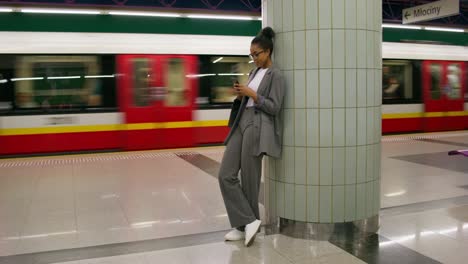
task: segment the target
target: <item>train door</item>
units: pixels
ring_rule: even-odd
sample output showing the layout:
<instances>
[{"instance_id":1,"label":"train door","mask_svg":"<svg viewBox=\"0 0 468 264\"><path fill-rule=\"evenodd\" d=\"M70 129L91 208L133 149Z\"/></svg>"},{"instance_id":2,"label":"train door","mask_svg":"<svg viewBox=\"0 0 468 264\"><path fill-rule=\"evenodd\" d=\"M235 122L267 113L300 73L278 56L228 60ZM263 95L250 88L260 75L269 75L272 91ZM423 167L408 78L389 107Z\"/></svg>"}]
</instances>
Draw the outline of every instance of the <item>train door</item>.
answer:
<instances>
[{"instance_id":1,"label":"train door","mask_svg":"<svg viewBox=\"0 0 468 264\"><path fill-rule=\"evenodd\" d=\"M117 58L119 75L119 103L121 111L124 115L124 120L126 128L123 137L123 148L127 150L134 150L168 148L194 146L194 139L192 131L192 115L196 91L195 82L186 76L196 71L196 59L192 56L143 55L121 55Z\"/></svg>"},{"instance_id":2,"label":"train door","mask_svg":"<svg viewBox=\"0 0 468 264\"><path fill-rule=\"evenodd\" d=\"M464 71L464 64L460 62L430 61L424 61L423 66L424 104L425 110L424 127L425 131L438 131L464 129L464 90L467 88L463 86Z\"/></svg>"},{"instance_id":3,"label":"train door","mask_svg":"<svg viewBox=\"0 0 468 264\"><path fill-rule=\"evenodd\" d=\"M196 78L191 78L197 71L197 59L195 56L181 55L164 55L159 57L160 61L161 74L160 85L164 88L165 93L161 101L161 110L163 114L163 120L165 125L162 131L164 142L161 142L161 148L191 147L195 144L193 115L198 88Z\"/></svg>"},{"instance_id":4,"label":"train door","mask_svg":"<svg viewBox=\"0 0 468 264\"><path fill-rule=\"evenodd\" d=\"M122 112L126 130L125 128L123 135L123 148L127 150L152 149L160 145L161 137L157 128L157 124L161 122L161 116L157 102L153 97L153 88L157 87L158 73L158 58L155 56L141 55L121 55L117 57L118 71L118 78L119 100L120 111Z\"/></svg>"}]
</instances>

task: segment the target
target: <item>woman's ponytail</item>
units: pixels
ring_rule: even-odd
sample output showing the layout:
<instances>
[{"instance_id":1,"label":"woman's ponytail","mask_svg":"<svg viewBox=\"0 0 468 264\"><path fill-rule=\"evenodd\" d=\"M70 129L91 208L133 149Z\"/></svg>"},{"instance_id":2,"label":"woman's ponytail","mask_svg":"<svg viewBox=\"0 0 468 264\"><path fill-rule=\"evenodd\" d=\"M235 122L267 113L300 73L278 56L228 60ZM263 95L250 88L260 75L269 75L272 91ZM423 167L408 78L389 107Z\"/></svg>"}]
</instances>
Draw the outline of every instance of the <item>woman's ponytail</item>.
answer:
<instances>
[{"instance_id":1,"label":"woman's ponytail","mask_svg":"<svg viewBox=\"0 0 468 264\"><path fill-rule=\"evenodd\" d=\"M263 50L269 49L270 51L270 57L273 52L273 40L275 36L275 33L271 27L266 27L261 30L261 32L252 40L251 44L256 44L260 46Z\"/></svg>"}]
</instances>

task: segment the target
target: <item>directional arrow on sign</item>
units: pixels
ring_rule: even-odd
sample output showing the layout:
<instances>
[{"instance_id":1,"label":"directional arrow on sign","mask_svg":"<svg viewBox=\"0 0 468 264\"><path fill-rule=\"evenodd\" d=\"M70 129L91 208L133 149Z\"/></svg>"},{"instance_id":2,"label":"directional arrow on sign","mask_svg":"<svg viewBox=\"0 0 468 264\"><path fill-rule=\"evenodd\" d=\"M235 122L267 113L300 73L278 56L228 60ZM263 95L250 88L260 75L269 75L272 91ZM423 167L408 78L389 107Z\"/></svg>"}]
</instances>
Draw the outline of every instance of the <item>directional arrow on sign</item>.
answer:
<instances>
[{"instance_id":1,"label":"directional arrow on sign","mask_svg":"<svg viewBox=\"0 0 468 264\"><path fill-rule=\"evenodd\" d=\"M460 0L441 0L437 1L433 1L427 4L420 5L409 8L402 9L402 23L405 24L436 19L460 14Z\"/></svg>"},{"instance_id":2,"label":"directional arrow on sign","mask_svg":"<svg viewBox=\"0 0 468 264\"><path fill-rule=\"evenodd\" d=\"M405 19L408 19L409 16L411 16L411 13L407 11L405 13Z\"/></svg>"}]
</instances>

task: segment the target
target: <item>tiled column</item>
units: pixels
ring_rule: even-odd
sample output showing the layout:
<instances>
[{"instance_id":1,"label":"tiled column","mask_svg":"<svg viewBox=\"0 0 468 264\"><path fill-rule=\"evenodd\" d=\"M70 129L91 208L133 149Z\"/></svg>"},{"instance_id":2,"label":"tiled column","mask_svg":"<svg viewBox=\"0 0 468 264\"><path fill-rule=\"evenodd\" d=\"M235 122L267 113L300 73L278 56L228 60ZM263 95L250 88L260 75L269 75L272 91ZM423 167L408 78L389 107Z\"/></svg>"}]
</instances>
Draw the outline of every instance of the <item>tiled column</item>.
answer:
<instances>
[{"instance_id":1,"label":"tiled column","mask_svg":"<svg viewBox=\"0 0 468 264\"><path fill-rule=\"evenodd\" d=\"M274 61L281 68L286 80L287 93L284 106L284 134L282 159L267 158L265 164L266 200L267 216L270 222L279 219L310 223L333 223L352 222L360 220L378 219L380 204L381 75L381 0L263 0L263 26L271 26L277 34L274 52Z\"/></svg>"}]
</instances>

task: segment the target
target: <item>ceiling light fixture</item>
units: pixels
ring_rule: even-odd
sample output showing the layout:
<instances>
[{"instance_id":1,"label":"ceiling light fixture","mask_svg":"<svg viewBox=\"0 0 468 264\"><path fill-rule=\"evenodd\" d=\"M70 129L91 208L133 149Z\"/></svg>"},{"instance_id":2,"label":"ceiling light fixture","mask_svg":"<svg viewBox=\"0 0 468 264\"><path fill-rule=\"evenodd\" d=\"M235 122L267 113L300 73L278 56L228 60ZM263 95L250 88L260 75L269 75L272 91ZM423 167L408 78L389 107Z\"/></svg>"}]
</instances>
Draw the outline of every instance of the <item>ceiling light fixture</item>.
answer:
<instances>
[{"instance_id":1,"label":"ceiling light fixture","mask_svg":"<svg viewBox=\"0 0 468 264\"><path fill-rule=\"evenodd\" d=\"M405 25L391 24L382 24L382 28L393 28L410 29L417 29L419 30L423 28L420 26L409 26Z\"/></svg>"},{"instance_id":2,"label":"ceiling light fixture","mask_svg":"<svg viewBox=\"0 0 468 264\"><path fill-rule=\"evenodd\" d=\"M426 30L438 31L455 32L464 32L464 30L462 29L454 28L450 28L434 27L425 27Z\"/></svg>"},{"instance_id":3,"label":"ceiling light fixture","mask_svg":"<svg viewBox=\"0 0 468 264\"><path fill-rule=\"evenodd\" d=\"M92 10L68 9L60 9L40 8L23 8L19 11L25 13L38 13L57 14L81 14L96 15L100 14L100 11L96 10Z\"/></svg>"},{"instance_id":4,"label":"ceiling light fixture","mask_svg":"<svg viewBox=\"0 0 468 264\"><path fill-rule=\"evenodd\" d=\"M215 19L234 20L252 20L257 18L255 17L256 18L245 16L229 16L211 15L195 14L191 14L186 16L189 18L204 19Z\"/></svg>"},{"instance_id":5,"label":"ceiling light fixture","mask_svg":"<svg viewBox=\"0 0 468 264\"><path fill-rule=\"evenodd\" d=\"M13 8L0 8L0 12L13 12Z\"/></svg>"},{"instance_id":6,"label":"ceiling light fixture","mask_svg":"<svg viewBox=\"0 0 468 264\"><path fill-rule=\"evenodd\" d=\"M133 16L142 16L161 17L181 17L181 15L179 14L174 13L154 12L141 12L123 11L109 11L108 14L111 15Z\"/></svg>"}]
</instances>

